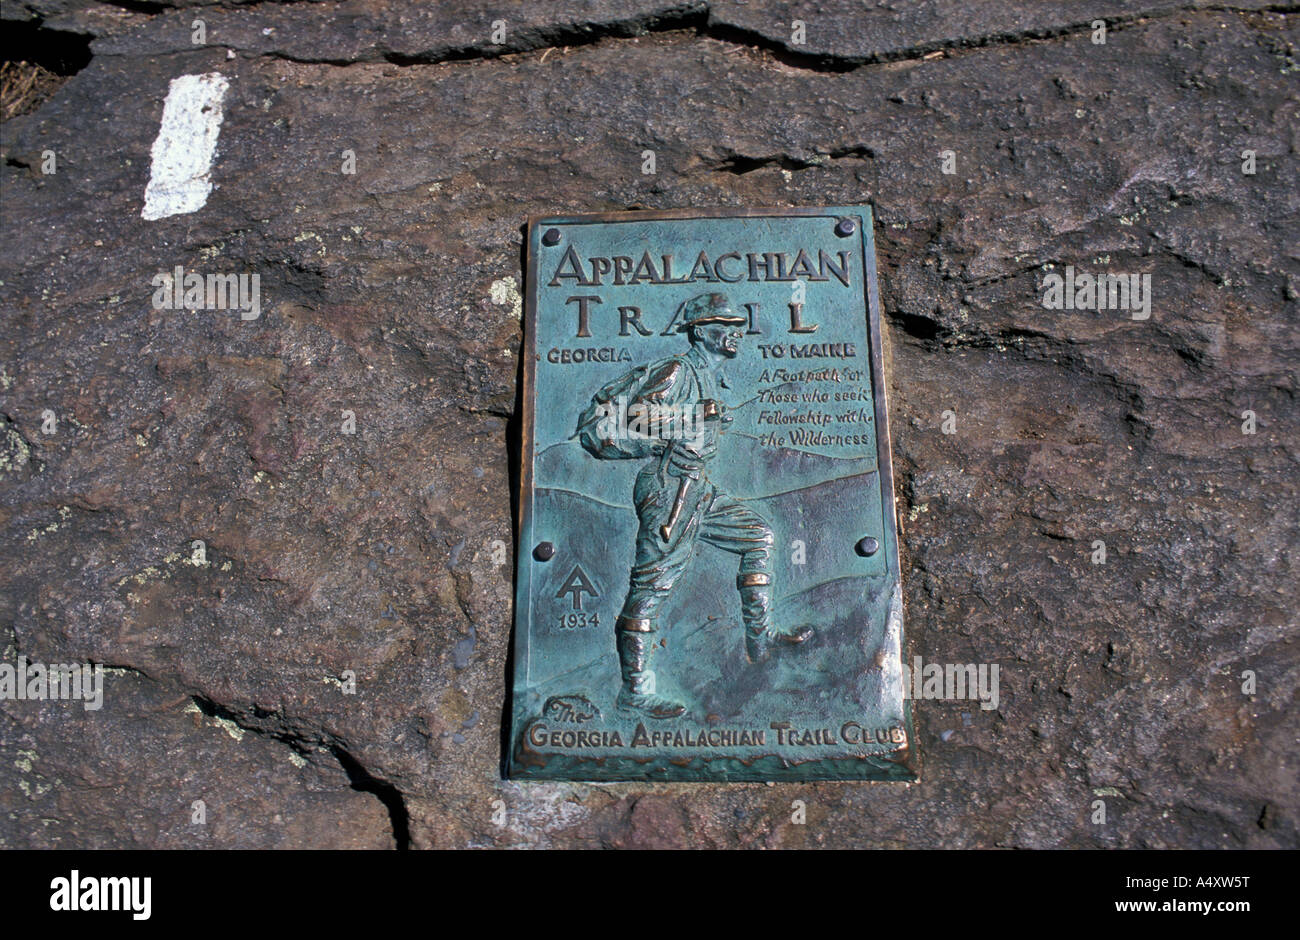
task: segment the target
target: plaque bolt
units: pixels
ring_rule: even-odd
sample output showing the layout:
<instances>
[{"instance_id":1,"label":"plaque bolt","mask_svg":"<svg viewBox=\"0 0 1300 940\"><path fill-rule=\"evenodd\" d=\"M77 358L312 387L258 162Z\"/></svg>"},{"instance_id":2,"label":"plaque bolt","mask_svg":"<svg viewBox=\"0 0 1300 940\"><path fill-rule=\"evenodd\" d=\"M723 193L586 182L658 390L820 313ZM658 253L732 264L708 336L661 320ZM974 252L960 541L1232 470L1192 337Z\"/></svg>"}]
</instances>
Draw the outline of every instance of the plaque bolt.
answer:
<instances>
[{"instance_id":1,"label":"plaque bolt","mask_svg":"<svg viewBox=\"0 0 1300 940\"><path fill-rule=\"evenodd\" d=\"M535 548L533 554L536 559L543 562L549 561L555 554L556 550L554 544L548 541L545 541L538 544Z\"/></svg>"},{"instance_id":2,"label":"plaque bolt","mask_svg":"<svg viewBox=\"0 0 1300 940\"><path fill-rule=\"evenodd\" d=\"M543 235L541 240L544 245L549 246L553 246L559 243L561 236L559 230L555 228L549 228Z\"/></svg>"},{"instance_id":3,"label":"plaque bolt","mask_svg":"<svg viewBox=\"0 0 1300 940\"><path fill-rule=\"evenodd\" d=\"M879 549L879 542L873 537L867 536L858 541L855 546L855 550L860 556L867 557L873 556Z\"/></svg>"},{"instance_id":4,"label":"plaque bolt","mask_svg":"<svg viewBox=\"0 0 1300 940\"><path fill-rule=\"evenodd\" d=\"M837 222L834 230L835 234L840 237L847 237L853 234L856 228L855 222L851 219L842 219Z\"/></svg>"}]
</instances>

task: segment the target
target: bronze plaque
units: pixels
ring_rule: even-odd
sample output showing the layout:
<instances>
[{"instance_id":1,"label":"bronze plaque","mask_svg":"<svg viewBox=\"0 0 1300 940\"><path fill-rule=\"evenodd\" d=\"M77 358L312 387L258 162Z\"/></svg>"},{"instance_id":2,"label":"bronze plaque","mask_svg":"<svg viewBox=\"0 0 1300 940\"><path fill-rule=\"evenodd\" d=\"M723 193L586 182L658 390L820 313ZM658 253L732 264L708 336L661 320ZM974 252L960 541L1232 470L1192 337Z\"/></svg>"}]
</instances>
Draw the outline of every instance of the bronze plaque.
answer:
<instances>
[{"instance_id":1,"label":"bronze plaque","mask_svg":"<svg viewBox=\"0 0 1300 940\"><path fill-rule=\"evenodd\" d=\"M904 696L901 599L871 209L853 207L645 212L533 218L528 227L520 511L508 775L515 778L700 780L917 779L909 700Z\"/></svg>"}]
</instances>

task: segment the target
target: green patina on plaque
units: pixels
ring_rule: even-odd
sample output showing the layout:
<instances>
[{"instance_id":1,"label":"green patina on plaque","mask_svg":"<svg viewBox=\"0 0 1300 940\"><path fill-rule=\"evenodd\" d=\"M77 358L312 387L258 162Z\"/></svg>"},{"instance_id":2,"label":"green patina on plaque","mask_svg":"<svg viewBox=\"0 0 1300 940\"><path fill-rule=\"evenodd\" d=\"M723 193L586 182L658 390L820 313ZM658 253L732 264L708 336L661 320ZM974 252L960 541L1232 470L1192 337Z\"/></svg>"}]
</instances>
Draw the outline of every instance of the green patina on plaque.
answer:
<instances>
[{"instance_id":1,"label":"green patina on plaque","mask_svg":"<svg viewBox=\"0 0 1300 940\"><path fill-rule=\"evenodd\" d=\"M529 228L512 712L507 772L513 778L592 780L916 779L916 757L902 665L902 613L870 208L846 208L641 212L531 219Z\"/></svg>"}]
</instances>

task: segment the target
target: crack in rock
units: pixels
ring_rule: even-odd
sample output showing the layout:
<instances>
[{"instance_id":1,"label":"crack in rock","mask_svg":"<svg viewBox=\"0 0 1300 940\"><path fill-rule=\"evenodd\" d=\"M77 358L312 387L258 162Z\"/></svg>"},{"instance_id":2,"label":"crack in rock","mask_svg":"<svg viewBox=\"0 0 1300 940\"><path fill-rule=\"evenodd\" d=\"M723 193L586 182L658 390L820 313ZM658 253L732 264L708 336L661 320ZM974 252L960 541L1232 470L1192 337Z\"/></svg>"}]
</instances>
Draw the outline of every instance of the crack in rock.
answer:
<instances>
[{"instance_id":1,"label":"crack in rock","mask_svg":"<svg viewBox=\"0 0 1300 940\"><path fill-rule=\"evenodd\" d=\"M352 789L372 795L382 803L388 813L396 848L401 851L409 850L411 841L409 808L402 793L394 784L372 773L354 756L341 739L330 733L318 730L308 734L296 727L280 713L253 705L248 713L238 711L201 695L190 696L202 715L233 724L244 731L270 737L287 745L299 755L305 757L323 751L330 753L348 777Z\"/></svg>"},{"instance_id":2,"label":"crack in rock","mask_svg":"<svg viewBox=\"0 0 1300 940\"><path fill-rule=\"evenodd\" d=\"M194 11L139 1L118 6L154 14L130 31L99 34L90 47L95 55L159 55L220 48L249 57L266 57L295 63L344 67L367 64L408 66L480 61L515 54L577 48L612 39L629 39L668 32L685 32L768 55L786 67L823 73L842 73L873 65L924 60L983 49L1088 35L1100 19L1113 32L1192 12L1253 13L1295 13L1300 4L1245 5L1192 3L1151 5L1130 11L1104 6L1078 21L1062 11L1060 21L980 32L942 34L945 19L936 15L927 19L826 13L808 16L826 38L820 48L788 36L789 25L775 14L762 16L742 5L723 2L688 2L656 6L627 15L575 17L566 22L495 20L505 24L504 35L494 35L485 11L466 10L453 13L413 6L399 9L403 28L390 36L382 23L368 21L364 9L350 2L313 4L311 19L293 10L298 4L285 2L201 8L207 25L205 42L193 44L191 28ZM877 44L857 52L832 47L868 42ZM351 25L341 36L330 25L342 19ZM77 29L95 31L94 24L77 24ZM920 39L926 31L940 35Z\"/></svg>"}]
</instances>

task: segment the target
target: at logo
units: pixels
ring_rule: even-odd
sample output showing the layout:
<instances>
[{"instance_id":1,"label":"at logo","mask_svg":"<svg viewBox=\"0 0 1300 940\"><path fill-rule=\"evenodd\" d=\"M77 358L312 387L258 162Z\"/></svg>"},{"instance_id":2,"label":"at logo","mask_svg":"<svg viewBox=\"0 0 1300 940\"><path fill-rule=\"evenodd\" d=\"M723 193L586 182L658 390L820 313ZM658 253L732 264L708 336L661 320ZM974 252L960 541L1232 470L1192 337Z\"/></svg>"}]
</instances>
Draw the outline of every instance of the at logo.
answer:
<instances>
[{"instance_id":1,"label":"at logo","mask_svg":"<svg viewBox=\"0 0 1300 940\"><path fill-rule=\"evenodd\" d=\"M556 598L561 598L566 594L572 594L573 611L582 611L582 593L590 594L593 599L600 596L597 590L579 564L575 566L556 594Z\"/></svg>"}]
</instances>

